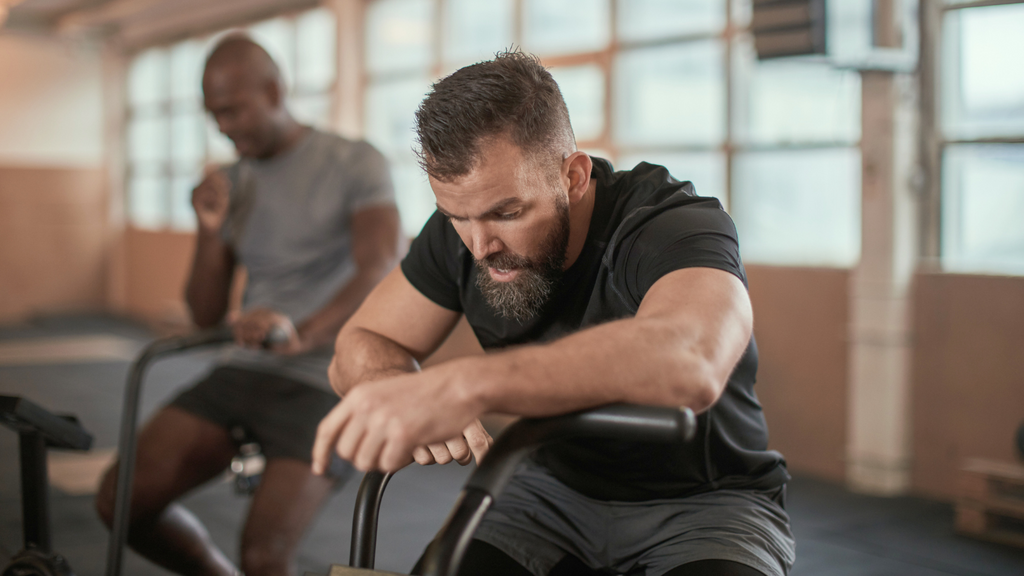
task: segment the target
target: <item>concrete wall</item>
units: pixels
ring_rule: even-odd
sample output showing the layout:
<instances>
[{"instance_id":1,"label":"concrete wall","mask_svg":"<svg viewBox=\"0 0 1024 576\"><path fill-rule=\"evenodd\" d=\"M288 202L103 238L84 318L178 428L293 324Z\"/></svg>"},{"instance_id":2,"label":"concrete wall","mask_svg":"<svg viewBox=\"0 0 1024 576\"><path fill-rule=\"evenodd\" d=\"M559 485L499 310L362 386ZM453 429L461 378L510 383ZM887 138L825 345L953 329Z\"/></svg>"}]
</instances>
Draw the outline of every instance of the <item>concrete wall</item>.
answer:
<instances>
[{"instance_id":1,"label":"concrete wall","mask_svg":"<svg viewBox=\"0 0 1024 576\"><path fill-rule=\"evenodd\" d=\"M63 167L98 167L103 161L103 113L102 64L98 49L85 45L68 43L47 37L6 32L0 34L0 94L0 164Z\"/></svg>"},{"instance_id":2,"label":"concrete wall","mask_svg":"<svg viewBox=\"0 0 1024 576\"><path fill-rule=\"evenodd\" d=\"M105 268L109 255L106 223L107 193L103 172L94 168L30 168L0 165L0 322L18 321L35 313L102 309L105 305Z\"/></svg>"},{"instance_id":3,"label":"concrete wall","mask_svg":"<svg viewBox=\"0 0 1024 576\"><path fill-rule=\"evenodd\" d=\"M103 169L104 151L101 57L96 49L31 35L0 33L0 321L17 321L37 312L101 309L104 305L105 275L111 235L108 226L109 195Z\"/></svg>"},{"instance_id":4,"label":"concrete wall","mask_svg":"<svg viewBox=\"0 0 1024 576\"><path fill-rule=\"evenodd\" d=\"M754 330L760 353L759 375L755 389L766 413L770 434L770 447L783 452L791 469L811 473L837 482L845 478L844 458L846 439L848 345L847 340L849 271L844 269L795 268L749 265L747 270L754 315Z\"/></svg>"},{"instance_id":5,"label":"concrete wall","mask_svg":"<svg viewBox=\"0 0 1024 576\"><path fill-rule=\"evenodd\" d=\"M980 457L1011 461L1017 460L1014 449L1015 431L1024 419L1024 278L939 274L919 274L916 278L914 301L914 329L915 335L912 404L913 455L912 480L915 491L948 499L956 494L959 470L965 459Z\"/></svg>"}]
</instances>

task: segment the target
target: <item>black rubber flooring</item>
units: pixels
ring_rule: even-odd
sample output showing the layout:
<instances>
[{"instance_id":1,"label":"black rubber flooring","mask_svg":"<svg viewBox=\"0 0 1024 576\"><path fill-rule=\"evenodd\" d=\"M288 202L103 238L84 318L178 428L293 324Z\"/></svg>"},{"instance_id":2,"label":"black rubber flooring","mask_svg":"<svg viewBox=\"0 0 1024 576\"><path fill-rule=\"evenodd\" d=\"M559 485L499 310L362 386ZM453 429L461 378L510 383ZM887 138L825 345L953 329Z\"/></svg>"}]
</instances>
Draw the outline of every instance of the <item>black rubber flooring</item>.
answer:
<instances>
[{"instance_id":1,"label":"black rubber flooring","mask_svg":"<svg viewBox=\"0 0 1024 576\"><path fill-rule=\"evenodd\" d=\"M789 488L789 508L797 541L797 561L793 576L862 576L885 575L922 576L957 575L969 576L1024 575L1024 550L976 541L953 534L953 513L949 504L911 497L881 498L852 494L833 484L796 474ZM127 362L94 363L0 366L0 393L23 395L53 411L75 413L95 438L96 449L115 446ZM412 467L397 474L384 498L378 542L378 568L400 572L409 569L445 517L470 469L454 466ZM91 497L67 495L53 489L51 504L54 544L80 576L97 576L104 573L107 534L93 513ZM352 508L358 481L353 480L333 496L304 542L299 559L300 571L325 573L329 564L347 562ZM184 502L206 525L215 541L232 557L237 557L237 533L249 500L234 494L229 484L215 482L189 495ZM4 427L0 432L0 566L22 546L16 435ZM47 318L23 325L0 327L0 340L91 334L112 334L144 341L151 336L144 328L122 320L103 317ZM170 359L155 366L148 379L142 408L145 417L184 384L204 372L214 356L208 352ZM124 574L147 576L167 573L128 553Z\"/></svg>"}]
</instances>

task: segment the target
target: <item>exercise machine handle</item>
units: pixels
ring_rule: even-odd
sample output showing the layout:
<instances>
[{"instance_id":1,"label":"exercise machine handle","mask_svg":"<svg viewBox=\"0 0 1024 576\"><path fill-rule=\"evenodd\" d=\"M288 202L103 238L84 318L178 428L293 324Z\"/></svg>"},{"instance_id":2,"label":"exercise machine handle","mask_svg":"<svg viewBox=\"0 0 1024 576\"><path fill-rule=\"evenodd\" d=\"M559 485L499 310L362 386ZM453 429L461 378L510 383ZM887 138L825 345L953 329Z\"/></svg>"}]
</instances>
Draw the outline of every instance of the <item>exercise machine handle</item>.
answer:
<instances>
[{"instance_id":1,"label":"exercise machine handle","mask_svg":"<svg viewBox=\"0 0 1024 576\"><path fill-rule=\"evenodd\" d=\"M424 575L429 576L455 576L474 533L494 500L506 486L517 466L523 458L543 444L556 441L584 437L658 443L688 442L695 436L697 426L695 414L688 408L673 408L618 404L549 418L523 419L513 424L501 435L467 482L452 512L437 536L428 548L424 560Z\"/></svg>"},{"instance_id":2,"label":"exercise machine handle","mask_svg":"<svg viewBox=\"0 0 1024 576\"><path fill-rule=\"evenodd\" d=\"M543 444L573 438L602 438L638 442L664 443L689 442L696 432L696 418L691 410L626 404L616 404L554 417L522 419L512 424L497 440L467 482L465 488L478 489L494 497L502 491L519 463L528 454Z\"/></svg>"},{"instance_id":3,"label":"exercise machine handle","mask_svg":"<svg viewBox=\"0 0 1024 576\"><path fill-rule=\"evenodd\" d=\"M691 441L696 433L696 418L690 409L617 404L554 417L521 419L508 427L499 437L467 482L451 514L430 546L424 559L425 574L432 576L450 576L455 574L474 532L496 496L505 488L515 469L525 456L546 443L573 438L604 438L638 442L669 443ZM353 523L350 564L354 568L373 569L378 516L382 494L392 474L370 472L365 475L358 492Z\"/></svg>"},{"instance_id":4,"label":"exercise machine handle","mask_svg":"<svg viewBox=\"0 0 1024 576\"><path fill-rule=\"evenodd\" d=\"M358 490L353 518L349 565L354 568L373 569L375 565L375 557L377 526L380 507L384 491L394 473L387 473L376 471L370 471L365 474Z\"/></svg>"},{"instance_id":5,"label":"exercise machine handle","mask_svg":"<svg viewBox=\"0 0 1024 576\"><path fill-rule=\"evenodd\" d=\"M143 350L131 367L125 390L118 449L119 461L113 523L108 548L106 576L118 576L121 572L123 550L127 536L130 509L130 495L133 479L136 445L136 430L143 378L150 364L165 356L194 349L230 343L234 341L233 330L226 325L184 335L168 337L154 341ZM262 346L267 349L275 344L288 342L289 334L279 326L273 326Z\"/></svg>"}]
</instances>

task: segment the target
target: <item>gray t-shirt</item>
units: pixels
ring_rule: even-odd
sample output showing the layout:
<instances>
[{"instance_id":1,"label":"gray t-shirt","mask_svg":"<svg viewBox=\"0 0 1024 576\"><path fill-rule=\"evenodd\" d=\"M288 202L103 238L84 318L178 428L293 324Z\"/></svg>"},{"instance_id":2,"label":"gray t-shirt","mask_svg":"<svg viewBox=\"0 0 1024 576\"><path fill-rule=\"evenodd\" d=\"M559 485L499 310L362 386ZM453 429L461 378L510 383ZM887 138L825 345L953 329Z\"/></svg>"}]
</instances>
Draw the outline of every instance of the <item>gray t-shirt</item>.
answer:
<instances>
[{"instance_id":1,"label":"gray t-shirt","mask_svg":"<svg viewBox=\"0 0 1024 576\"><path fill-rule=\"evenodd\" d=\"M221 234L233 249L238 261L246 267L248 276L242 305L243 311L262 306L288 315L296 326L326 305L356 273L352 256L351 216L358 211L371 206L394 205L394 191L385 158L368 143L347 140L336 135L310 130L290 151L266 160L244 158L226 169L232 185L228 217ZM229 347L222 353L221 364L273 372L329 389L327 370L332 351L330 347L297 356L281 356L266 351Z\"/></svg>"}]
</instances>

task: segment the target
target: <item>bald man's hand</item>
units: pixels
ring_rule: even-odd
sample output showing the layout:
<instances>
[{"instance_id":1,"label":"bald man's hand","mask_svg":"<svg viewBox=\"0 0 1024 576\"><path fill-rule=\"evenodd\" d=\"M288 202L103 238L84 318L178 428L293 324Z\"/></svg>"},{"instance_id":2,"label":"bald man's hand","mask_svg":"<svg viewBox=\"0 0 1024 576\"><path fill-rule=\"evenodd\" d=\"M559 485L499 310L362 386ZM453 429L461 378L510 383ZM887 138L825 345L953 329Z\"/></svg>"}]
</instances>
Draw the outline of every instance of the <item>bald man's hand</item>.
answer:
<instances>
[{"instance_id":1,"label":"bald man's hand","mask_svg":"<svg viewBox=\"0 0 1024 576\"><path fill-rule=\"evenodd\" d=\"M192 192L192 204L196 213L199 227L204 231L211 232L216 232L220 230L228 214L230 182L226 174L221 170L212 170Z\"/></svg>"}]
</instances>

